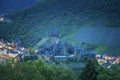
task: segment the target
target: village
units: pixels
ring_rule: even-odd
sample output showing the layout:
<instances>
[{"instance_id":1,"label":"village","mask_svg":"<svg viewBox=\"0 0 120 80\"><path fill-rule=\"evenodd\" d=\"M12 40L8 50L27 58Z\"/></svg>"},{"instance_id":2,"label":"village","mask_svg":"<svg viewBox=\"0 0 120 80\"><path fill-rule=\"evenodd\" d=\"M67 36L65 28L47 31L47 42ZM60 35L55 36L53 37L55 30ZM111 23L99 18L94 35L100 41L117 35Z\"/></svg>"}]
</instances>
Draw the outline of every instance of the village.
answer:
<instances>
[{"instance_id":1,"label":"village","mask_svg":"<svg viewBox=\"0 0 120 80\"><path fill-rule=\"evenodd\" d=\"M47 39L44 43L45 44L41 44L40 47L36 47L35 49L31 50L28 48L23 47L23 45L22 41L18 38L17 38L10 43L5 41L6 40L0 39L0 62L6 62L4 61L11 59L9 60L13 59L17 62L22 62L26 59L31 60L35 60L41 58L45 58L43 59L47 62L54 62L52 61L59 62L63 62L69 60L78 61L82 60L86 60L91 57L95 60L96 60L98 64L104 66L108 68L110 68L112 65L117 64L120 62L120 56L116 56L105 54L99 54L94 52L94 50L88 49L89 50L85 51L84 47L80 46L74 46L64 41L61 41L59 37L59 32L57 30L53 30L51 33L51 34L48 40L50 41L48 43Z\"/></svg>"}]
</instances>

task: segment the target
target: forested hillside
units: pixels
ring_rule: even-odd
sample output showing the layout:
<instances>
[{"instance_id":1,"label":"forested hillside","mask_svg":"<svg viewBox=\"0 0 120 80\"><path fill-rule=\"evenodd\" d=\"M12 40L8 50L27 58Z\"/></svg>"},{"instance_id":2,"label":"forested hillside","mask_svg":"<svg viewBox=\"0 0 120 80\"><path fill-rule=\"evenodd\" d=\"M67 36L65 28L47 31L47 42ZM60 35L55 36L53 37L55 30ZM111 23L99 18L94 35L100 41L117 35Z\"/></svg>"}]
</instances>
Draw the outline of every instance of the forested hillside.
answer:
<instances>
[{"instance_id":1,"label":"forested hillside","mask_svg":"<svg viewBox=\"0 0 120 80\"><path fill-rule=\"evenodd\" d=\"M116 27L120 27L120 15L119 17L120 11L119 9L120 5L120 1L118 0L43 0L39 2L32 6L14 13L8 14L7 17L13 22L9 23L6 22L0 23L0 38L4 38L4 39L9 41L15 38L16 37L18 37L23 40L26 46L32 45L32 46L38 42L42 38L50 35L50 30L51 32L52 28L58 28L60 32L60 37L65 40L70 41L77 35L75 35L81 27L110 27L114 28Z\"/></svg>"}]
</instances>

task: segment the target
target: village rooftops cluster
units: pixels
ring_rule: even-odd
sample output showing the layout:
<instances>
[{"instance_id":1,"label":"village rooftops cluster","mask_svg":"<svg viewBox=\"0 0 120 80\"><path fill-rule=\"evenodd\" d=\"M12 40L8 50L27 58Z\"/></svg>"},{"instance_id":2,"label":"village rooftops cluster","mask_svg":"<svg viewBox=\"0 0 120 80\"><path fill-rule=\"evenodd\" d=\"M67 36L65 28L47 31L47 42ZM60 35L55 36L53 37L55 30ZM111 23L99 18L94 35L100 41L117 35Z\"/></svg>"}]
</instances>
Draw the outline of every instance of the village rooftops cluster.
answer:
<instances>
[{"instance_id":1,"label":"village rooftops cluster","mask_svg":"<svg viewBox=\"0 0 120 80\"><path fill-rule=\"evenodd\" d=\"M19 39L12 40L12 42L11 43L5 42L2 38L0 41L0 54L5 55L3 56L8 56L13 58L17 58L22 61L23 61L24 57L28 56L30 59L32 55L34 55L35 59L42 58L40 57L44 56L44 59L47 61L64 61L69 59L74 60L80 60L81 58L81 57L86 59L87 58L88 58L92 55L90 54L85 54L85 49L83 47L79 46L74 46L64 41L60 41L56 43L56 41L58 39L53 40L55 41L55 44L54 42L46 43L44 45L43 44L41 48L35 49L34 48L33 53L31 56L30 51L30 49L26 49L23 47L22 46L22 41Z\"/></svg>"},{"instance_id":2,"label":"village rooftops cluster","mask_svg":"<svg viewBox=\"0 0 120 80\"><path fill-rule=\"evenodd\" d=\"M12 40L12 42L10 43L7 42L2 39L0 41L0 55L4 56L13 57L11 58L16 58L19 62L24 60L26 59L31 60L35 60L40 58L43 57L45 61L50 62L55 61L60 62L58 61L74 60L86 60L90 58L91 57L95 60L97 60L98 64L101 65L105 66L108 63L112 63L107 66L108 67L109 67L114 64L117 63L119 63L120 59L119 55L118 57L117 57L105 55L103 53L103 55L95 53L93 48L90 47L86 49L80 44L79 46L74 46L70 44L65 41L60 41L59 36L59 32L56 31L58 30L53 30L55 31L52 31L51 35L49 39L50 39L50 42L47 42L39 47L40 48L34 49L32 51L32 55L31 53L31 49L27 49L23 47L22 41L19 39Z\"/></svg>"},{"instance_id":3,"label":"village rooftops cluster","mask_svg":"<svg viewBox=\"0 0 120 80\"><path fill-rule=\"evenodd\" d=\"M4 59L2 60L6 59L10 58L8 59L12 58L16 58L19 62L23 56L24 57L28 52L24 49L26 48L22 47L22 41L18 39L12 40L12 42L10 43L7 42L2 39L0 39L0 55L1 59Z\"/></svg>"},{"instance_id":4,"label":"village rooftops cluster","mask_svg":"<svg viewBox=\"0 0 120 80\"><path fill-rule=\"evenodd\" d=\"M120 56L115 56L108 54L96 54L96 56L95 57L99 65L101 65L105 66L109 68L114 64L119 64L120 62Z\"/></svg>"},{"instance_id":5,"label":"village rooftops cluster","mask_svg":"<svg viewBox=\"0 0 120 80\"><path fill-rule=\"evenodd\" d=\"M91 57L95 59L95 55L93 50L89 49L88 48L86 52L85 48L80 45L78 46L74 46L70 44L65 41L60 41L60 39L57 43L57 40L60 38L57 36L51 36L51 38L55 37L53 38L59 38L57 39L53 39L55 40L51 39L51 42L47 43L44 44L44 46L43 44L41 48L38 48L38 50L36 54L37 54L38 58L39 58L43 55L46 57L44 58L48 58L46 60L50 59L48 60L50 61L55 61L59 62L59 61L74 60L78 60L78 61L82 59L85 60L86 60Z\"/></svg>"}]
</instances>

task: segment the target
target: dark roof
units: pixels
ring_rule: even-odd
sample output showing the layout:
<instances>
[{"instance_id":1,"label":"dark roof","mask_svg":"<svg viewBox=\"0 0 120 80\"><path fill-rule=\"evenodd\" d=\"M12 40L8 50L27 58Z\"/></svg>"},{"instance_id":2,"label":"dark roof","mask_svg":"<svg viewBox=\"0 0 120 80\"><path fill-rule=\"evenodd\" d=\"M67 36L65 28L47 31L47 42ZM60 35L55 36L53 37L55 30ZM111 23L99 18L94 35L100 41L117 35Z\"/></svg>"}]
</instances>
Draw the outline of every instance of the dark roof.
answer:
<instances>
[{"instance_id":1,"label":"dark roof","mask_svg":"<svg viewBox=\"0 0 120 80\"><path fill-rule=\"evenodd\" d=\"M10 53L17 54L19 52L12 50L7 51Z\"/></svg>"},{"instance_id":2,"label":"dark roof","mask_svg":"<svg viewBox=\"0 0 120 80\"><path fill-rule=\"evenodd\" d=\"M57 29L52 29L51 33L51 37L59 37L59 30Z\"/></svg>"}]
</instances>

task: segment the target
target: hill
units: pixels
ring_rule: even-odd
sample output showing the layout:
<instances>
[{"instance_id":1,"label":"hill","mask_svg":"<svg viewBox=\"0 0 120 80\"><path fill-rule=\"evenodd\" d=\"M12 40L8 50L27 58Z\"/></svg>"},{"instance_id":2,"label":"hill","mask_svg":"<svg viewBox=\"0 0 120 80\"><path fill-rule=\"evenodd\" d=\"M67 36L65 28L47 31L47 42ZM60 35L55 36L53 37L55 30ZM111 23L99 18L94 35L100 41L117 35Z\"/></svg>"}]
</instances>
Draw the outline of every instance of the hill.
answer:
<instances>
[{"instance_id":1,"label":"hill","mask_svg":"<svg viewBox=\"0 0 120 80\"><path fill-rule=\"evenodd\" d=\"M21 10L19 9L24 8L35 3L37 0L0 0L0 15L7 13L14 12L12 11Z\"/></svg>"},{"instance_id":2,"label":"hill","mask_svg":"<svg viewBox=\"0 0 120 80\"><path fill-rule=\"evenodd\" d=\"M0 38L3 38L9 41L15 38L16 37L18 37L23 40L26 46L32 46L36 44L41 38L45 37L50 34L50 31L54 28L58 28L60 31L60 36L63 40L67 40L68 41L73 42L72 39L75 38L76 34L82 26L83 27L111 27L113 28L120 27L120 15L119 17L120 11L119 9L120 5L120 1L118 0L43 0L39 2L32 6L22 10L8 15L8 16L12 21L12 23L0 23Z\"/></svg>"}]
</instances>

